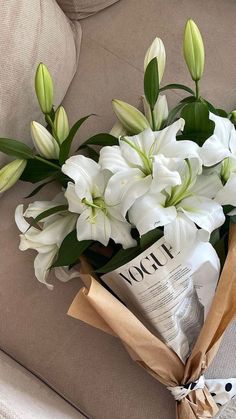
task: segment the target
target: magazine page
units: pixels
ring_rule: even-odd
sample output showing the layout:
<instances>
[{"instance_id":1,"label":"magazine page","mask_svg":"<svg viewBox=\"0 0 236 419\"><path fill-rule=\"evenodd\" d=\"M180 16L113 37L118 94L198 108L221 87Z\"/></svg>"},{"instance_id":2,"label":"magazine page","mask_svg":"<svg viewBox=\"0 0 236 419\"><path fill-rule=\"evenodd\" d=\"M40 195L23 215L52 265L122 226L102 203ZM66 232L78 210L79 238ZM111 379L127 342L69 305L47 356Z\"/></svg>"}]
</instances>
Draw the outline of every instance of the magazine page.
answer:
<instances>
[{"instance_id":1,"label":"magazine page","mask_svg":"<svg viewBox=\"0 0 236 419\"><path fill-rule=\"evenodd\" d=\"M162 237L157 242L131 261L115 270L102 276L103 280L139 319L143 321L150 330L164 340L178 355L181 359L185 361L198 336L203 324L215 291L220 271L219 259L214 249L209 243L199 242L190 248L176 254Z\"/></svg>"}]
</instances>

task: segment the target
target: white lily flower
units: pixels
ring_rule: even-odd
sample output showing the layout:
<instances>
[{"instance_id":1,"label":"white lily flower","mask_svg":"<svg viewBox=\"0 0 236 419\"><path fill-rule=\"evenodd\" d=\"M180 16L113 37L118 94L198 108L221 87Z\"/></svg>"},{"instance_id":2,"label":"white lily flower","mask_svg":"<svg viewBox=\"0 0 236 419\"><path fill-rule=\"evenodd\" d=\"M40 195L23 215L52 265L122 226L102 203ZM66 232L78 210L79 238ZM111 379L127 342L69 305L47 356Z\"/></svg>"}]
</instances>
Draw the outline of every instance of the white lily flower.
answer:
<instances>
[{"instance_id":1,"label":"white lily flower","mask_svg":"<svg viewBox=\"0 0 236 419\"><path fill-rule=\"evenodd\" d=\"M229 119L210 114L210 119L214 121L215 125L214 133L203 145L200 151L201 157L205 166L211 166L216 165L212 169L219 173L224 185L215 196L216 201L223 205L231 205L236 206L236 197L234 193L236 186L236 134L235 127ZM230 215L233 215L231 211Z\"/></svg>"},{"instance_id":2,"label":"white lily flower","mask_svg":"<svg viewBox=\"0 0 236 419\"><path fill-rule=\"evenodd\" d=\"M77 220L77 216L68 212L57 213L46 218L40 222L40 229L32 226L26 221L25 217L36 217L41 213L46 210L61 204L54 201L46 202L48 201L42 202L38 201L29 205L28 209L24 212L22 204L17 206L15 213L15 220L18 227L22 234L20 236L20 244L19 249L23 251L30 249L36 250L38 254L35 259L34 263L35 275L40 282L45 284L49 289L53 289L53 285L47 283L47 278L49 273L49 269L55 259L62 242L69 233L74 230Z\"/></svg>"},{"instance_id":3,"label":"white lily flower","mask_svg":"<svg viewBox=\"0 0 236 419\"><path fill-rule=\"evenodd\" d=\"M153 118L150 107L144 95L142 98L144 108L144 112L147 119L153 129L153 131L159 130L168 117L168 105L167 100L165 95L159 95L153 111ZM154 117L154 122L153 120ZM155 125L154 127L152 126Z\"/></svg>"},{"instance_id":4,"label":"white lily flower","mask_svg":"<svg viewBox=\"0 0 236 419\"><path fill-rule=\"evenodd\" d=\"M120 243L125 248L136 246L136 242L131 235L131 226L119 212L119 207L111 206L107 203L107 186L112 173L106 171L102 171L100 165L90 159L79 154L68 159L62 168L63 173L73 179L75 183L69 181L65 196L69 204L69 211L80 214L77 223L77 237L79 241L86 240L93 240L101 242L105 247L112 238L116 243Z\"/></svg>"},{"instance_id":5,"label":"white lily flower","mask_svg":"<svg viewBox=\"0 0 236 419\"><path fill-rule=\"evenodd\" d=\"M107 201L110 205L115 205L120 204L123 216L125 216L127 211L137 199L146 193L154 182L156 192L166 187L181 184L181 179L179 173L173 169L176 160L191 157L198 157L198 147L193 141L176 141L176 135L184 126L184 120L180 119L161 131L153 132L150 128L137 135L129 137L123 137L119 139L119 146L108 146L101 149L99 162L102 168L111 171L114 175L109 182L106 195ZM201 165L199 158L199 170Z\"/></svg>"},{"instance_id":6,"label":"white lily flower","mask_svg":"<svg viewBox=\"0 0 236 419\"><path fill-rule=\"evenodd\" d=\"M31 124L31 133L33 142L36 149L41 156L47 159L58 159L59 157L59 147L56 140L54 138L46 128L39 123L34 121Z\"/></svg>"},{"instance_id":7,"label":"white lily flower","mask_svg":"<svg viewBox=\"0 0 236 419\"><path fill-rule=\"evenodd\" d=\"M195 240L199 232L198 227L204 230L208 240L210 233L224 223L225 217L221 205L212 200L221 186L220 178L215 174L209 175L199 175L199 163L195 158L188 161L182 161L178 162L179 168L178 170L181 178L181 184L157 193L151 188L149 192L137 200L129 211L129 219L137 228L141 236L156 227L164 226L164 234L167 240L175 249L179 250L186 245Z\"/></svg>"}]
</instances>

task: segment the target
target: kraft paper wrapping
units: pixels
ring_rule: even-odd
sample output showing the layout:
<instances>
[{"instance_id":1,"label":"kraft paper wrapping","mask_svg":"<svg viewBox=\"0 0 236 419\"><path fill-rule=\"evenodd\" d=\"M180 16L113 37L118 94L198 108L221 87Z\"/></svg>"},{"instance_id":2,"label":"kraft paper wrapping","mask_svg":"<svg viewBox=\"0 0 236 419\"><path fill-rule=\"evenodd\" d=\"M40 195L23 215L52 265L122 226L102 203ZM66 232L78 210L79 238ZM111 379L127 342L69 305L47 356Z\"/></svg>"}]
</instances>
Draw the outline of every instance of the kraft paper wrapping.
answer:
<instances>
[{"instance_id":1,"label":"kraft paper wrapping","mask_svg":"<svg viewBox=\"0 0 236 419\"><path fill-rule=\"evenodd\" d=\"M152 334L125 306L108 291L93 277L89 274L91 270L90 266L83 260L81 270L87 274L79 274L85 285L76 296L68 312L70 316L83 321L110 334L119 337L125 346L133 360L143 367L154 377L166 386L170 387L178 385L183 385L197 380L205 371L211 363L218 350L223 333L236 314L236 224L230 227L229 249L226 260L210 310L196 343L185 366L177 355L159 339ZM208 390L206 386L204 389L193 390L189 395L176 404L177 419L211 418L218 412L218 408Z\"/></svg>"}]
</instances>

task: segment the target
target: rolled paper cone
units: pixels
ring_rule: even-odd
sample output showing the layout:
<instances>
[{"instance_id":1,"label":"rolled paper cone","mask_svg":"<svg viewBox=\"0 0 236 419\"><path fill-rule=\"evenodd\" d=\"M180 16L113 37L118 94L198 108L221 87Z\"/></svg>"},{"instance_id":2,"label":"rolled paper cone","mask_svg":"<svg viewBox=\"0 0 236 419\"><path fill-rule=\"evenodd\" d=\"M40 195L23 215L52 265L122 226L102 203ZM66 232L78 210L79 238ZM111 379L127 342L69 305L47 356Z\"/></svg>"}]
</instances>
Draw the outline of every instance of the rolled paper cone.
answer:
<instances>
[{"instance_id":1,"label":"rolled paper cone","mask_svg":"<svg viewBox=\"0 0 236 419\"><path fill-rule=\"evenodd\" d=\"M86 286L82 288L70 307L68 314L106 332L119 337L127 349L132 358L158 380L168 387L173 387L187 384L196 381L205 371L211 363L218 350L222 336L227 327L236 315L236 225L231 225L230 230L229 250L214 298L211 307L197 341L185 366L171 349L155 336L117 299L108 291L91 275L91 267L83 261L81 268L84 273L80 275ZM202 389L192 390L187 396L178 402L176 406L177 418L182 419L211 418L218 412L218 408L206 386Z\"/></svg>"}]
</instances>

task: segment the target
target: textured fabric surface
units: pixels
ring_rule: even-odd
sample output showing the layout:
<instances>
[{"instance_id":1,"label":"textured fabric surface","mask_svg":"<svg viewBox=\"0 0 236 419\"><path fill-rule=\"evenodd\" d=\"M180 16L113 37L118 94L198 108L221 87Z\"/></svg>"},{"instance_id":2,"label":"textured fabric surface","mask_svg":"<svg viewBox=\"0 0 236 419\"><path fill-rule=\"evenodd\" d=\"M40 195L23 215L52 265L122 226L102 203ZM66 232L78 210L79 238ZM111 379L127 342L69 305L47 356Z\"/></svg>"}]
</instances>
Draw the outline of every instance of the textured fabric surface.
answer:
<instances>
[{"instance_id":1,"label":"textured fabric surface","mask_svg":"<svg viewBox=\"0 0 236 419\"><path fill-rule=\"evenodd\" d=\"M46 419L69 419L84 418L84 416L77 411L47 386L1 351L0 352L0 418L9 419Z\"/></svg>"},{"instance_id":2,"label":"textured fabric surface","mask_svg":"<svg viewBox=\"0 0 236 419\"><path fill-rule=\"evenodd\" d=\"M100 11L100 10L104 9L118 1L119 0L57 0L58 3L62 9L67 15L69 17L72 19L82 19L94 14Z\"/></svg>"},{"instance_id":3,"label":"textured fabric surface","mask_svg":"<svg viewBox=\"0 0 236 419\"><path fill-rule=\"evenodd\" d=\"M59 104L63 99L76 70L79 53L81 36L81 29L79 23L71 24L58 5L55 0L32 0L28 2L24 0L1 1L0 56L0 136L8 138L18 138L26 142L30 141L30 120L42 120L41 112L34 91L34 78L37 65L43 61L48 67L54 79L56 92L55 105ZM0 156L0 165L4 157Z\"/></svg>"},{"instance_id":4,"label":"textured fabric surface","mask_svg":"<svg viewBox=\"0 0 236 419\"><path fill-rule=\"evenodd\" d=\"M56 282L52 293L34 279L33 266L34 252L19 252L16 237L18 233L13 221L14 207L32 188L28 185L19 185L7 193L0 201L0 345L28 368L33 371L93 419L175 419L175 406L171 396L163 387L144 371L133 363L121 344L116 339L66 316L67 309L81 285L78 279L66 284ZM111 108L111 99L116 97L136 105L142 92L143 74L143 59L146 49L156 35L162 37L167 49L167 66L163 81L166 84L173 81L191 84L182 56L182 34L185 21L190 15L198 23L206 42L207 59L205 75L201 85L204 96L219 106L226 106L228 110L236 107L235 95L236 87L235 69L236 51L234 47L236 2L229 0L223 2L184 0L158 0L120 0L116 4L81 22L83 34L79 67L63 103L68 111L71 124L80 117L93 112L99 116L90 118L83 126L78 136L78 142L82 142L95 133L109 130L115 120ZM208 373L208 377L236 378L236 323L227 332L218 355ZM180 98L176 91L170 94L171 106Z\"/></svg>"}]
</instances>

